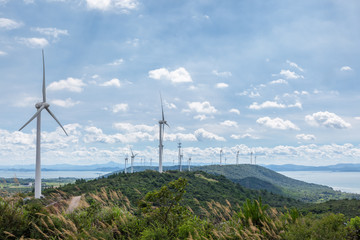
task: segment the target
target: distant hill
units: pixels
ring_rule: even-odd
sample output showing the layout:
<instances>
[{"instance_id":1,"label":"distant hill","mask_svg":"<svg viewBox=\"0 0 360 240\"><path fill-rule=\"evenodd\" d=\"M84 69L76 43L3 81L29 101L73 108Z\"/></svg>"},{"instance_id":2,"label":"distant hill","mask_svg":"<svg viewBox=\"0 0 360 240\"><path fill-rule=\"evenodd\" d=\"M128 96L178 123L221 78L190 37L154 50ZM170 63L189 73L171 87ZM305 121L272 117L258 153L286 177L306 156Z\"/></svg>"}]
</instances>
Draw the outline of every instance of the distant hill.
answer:
<instances>
[{"instance_id":1,"label":"distant hill","mask_svg":"<svg viewBox=\"0 0 360 240\"><path fill-rule=\"evenodd\" d=\"M279 165L265 165L263 166L267 168L276 171L323 171L344 172L360 172L360 164L353 164L347 163L345 164L340 164L324 166L311 166L295 165L291 164Z\"/></svg>"},{"instance_id":2,"label":"distant hill","mask_svg":"<svg viewBox=\"0 0 360 240\"><path fill-rule=\"evenodd\" d=\"M103 187L107 190L112 190L121 191L123 195L127 196L132 204L136 205L138 200L142 198L148 192L160 188L169 182L182 177L188 179L188 184L184 198L184 204L189 206L195 211L200 213L200 207L207 208L206 202L215 201L225 204L227 199L233 205L242 205L247 198L256 199L260 196L264 202L272 206L281 208L285 206L289 207L302 206L302 202L266 191L254 190L248 189L241 186L220 175L213 175L205 172L197 171L186 172L168 171L161 174L156 171L147 170L149 171L137 172L132 174L118 173L96 179L87 181L83 180L78 180L73 184L69 184L59 188L58 189L71 195L78 195L98 191ZM57 189L46 189L43 195L48 195Z\"/></svg>"},{"instance_id":3,"label":"distant hill","mask_svg":"<svg viewBox=\"0 0 360 240\"><path fill-rule=\"evenodd\" d=\"M255 189L265 189L272 192L297 199L306 202L324 202L333 199L340 199L353 198L360 199L360 195L340 192L334 190L330 187L316 184L308 183L290 178L264 167L257 165L242 164L238 165L226 165L222 166L218 165L192 167L193 170L198 170L214 174L222 175L234 182L238 183L248 188Z\"/></svg>"}]
</instances>

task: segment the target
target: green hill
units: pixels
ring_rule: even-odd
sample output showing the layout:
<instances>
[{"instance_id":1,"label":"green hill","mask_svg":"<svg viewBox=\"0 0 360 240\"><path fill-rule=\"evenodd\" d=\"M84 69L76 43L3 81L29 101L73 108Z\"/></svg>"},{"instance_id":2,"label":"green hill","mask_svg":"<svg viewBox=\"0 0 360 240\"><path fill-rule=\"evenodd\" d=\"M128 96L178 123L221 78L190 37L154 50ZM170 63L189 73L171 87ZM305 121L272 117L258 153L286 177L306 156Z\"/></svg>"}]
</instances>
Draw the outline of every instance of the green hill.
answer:
<instances>
[{"instance_id":1,"label":"green hill","mask_svg":"<svg viewBox=\"0 0 360 240\"><path fill-rule=\"evenodd\" d=\"M257 199L261 197L263 201L271 206L281 208L285 206L289 207L302 206L301 202L266 191L262 190L253 190L245 188L240 185L233 182L221 175L214 175L199 171L184 172L172 171L168 171L161 174L155 171L148 170L143 172L136 172L132 174L118 173L109 176L87 181L83 180L77 180L74 184L70 184L57 188L62 191L72 195L80 195L86 193L95 192L101 189L121 191L130 201L133 206L136 206L137 202L149 192L160 188L166 184L181 177L186 178L189 182L184 197L184 204L191 207L195 212L200 213L200 207L207 208L207 202L215 201L226 205L226 199L234 206L243 204L247 198L252 199ZM48 195L57 190L55 189L46 189L43 194Z\"/></svg>"},{"instance_id":2,"label":"green hill","mask_svg":"<svg viewBox=\"0 0 360 240\"><path fill-rule=\"evenodd\" d=\"M331 188L330 187L316 184L308 183L290 178L264 167L256 165L244 164L239 165L228 165L222 166L218 165L202 166L193 167L192 170L199 170L213 174L222 175L234 182L251 189L263 189L285 196L306 202L324 202L330 200L360 198L360 195L356 194L344 193L340 191L336 191Z\"/></svg>"}]
</instances>

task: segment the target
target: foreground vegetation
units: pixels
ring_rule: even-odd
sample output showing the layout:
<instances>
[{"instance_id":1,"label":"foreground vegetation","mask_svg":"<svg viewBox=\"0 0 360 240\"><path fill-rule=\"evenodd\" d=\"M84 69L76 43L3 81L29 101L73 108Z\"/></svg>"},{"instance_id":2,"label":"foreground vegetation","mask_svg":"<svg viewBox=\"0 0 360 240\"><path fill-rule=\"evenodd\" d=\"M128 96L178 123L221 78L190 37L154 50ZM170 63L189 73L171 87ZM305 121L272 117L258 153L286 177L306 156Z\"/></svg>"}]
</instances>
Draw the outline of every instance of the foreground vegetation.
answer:
<instances>
[{"instance_id":1,"label":"foreground vegetation","mask_svg":"<svg viewBox=\"0 0 360 240\"><path fill-rule=\"evenodd\" d=\"M330 213L322 215L310 214L303 216L295 208L281 212L263 203L261 198L251 200L247 199L241 206L234 206L228 201L222 204L214 200L207 202L208 208L203 208L203 217L197 216L190 207L184 205L184 198L187 194L188 181L184 178L179 178L139 198L136 206L132 206L128 198L122 192L103 188L97 192L91 192L83 196L78 208L73 211L68 210L69 195L59 190L52 193L46 199L25 201L20 195L9 198L0 198L0 239L125 239L264 239L360 239L360 217L355 217L348 220L344 215Z\"/></svg>"}]
</instances>

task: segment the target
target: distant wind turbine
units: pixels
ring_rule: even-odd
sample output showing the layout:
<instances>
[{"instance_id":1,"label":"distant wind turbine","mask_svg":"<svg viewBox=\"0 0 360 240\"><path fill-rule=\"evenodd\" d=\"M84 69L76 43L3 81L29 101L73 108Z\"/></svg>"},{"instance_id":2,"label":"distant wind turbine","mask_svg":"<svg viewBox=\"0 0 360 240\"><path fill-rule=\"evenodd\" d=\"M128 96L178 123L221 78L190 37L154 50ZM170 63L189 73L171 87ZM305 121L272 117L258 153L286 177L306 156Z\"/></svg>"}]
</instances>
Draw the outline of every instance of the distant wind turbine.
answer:
<instances>
[{"instance_id":1,"label":"distant wind turbine","mask_svg":"<svg viewBox=\"0 0 360 240\"><path fill-rule=\"evenodd\" d=\"M190 171L191 161L191 157L189 157L188 162L188 171Z\"/></svg>"},{"instance_id":2,"label":"distant wind turbine","mask_svg":"<svg viewBox=\"0 0 360 240\"><path fill-rule=\"evenodd\" d=\"M251 150L250 159L250 164L252 164L252 160L253 152Z\"/></svg>"},{"instance_id":3,"label":"distant wind turbine","mask_svg":"<svg viewBox=\"0 0 360 240\"><path fill-rule=\"evenodd\" d=\"M162 173L163 171L163 165L162 167L163 159L163 143L164 129L166 124L169 128L169 126L166 120L165 121L163 106L162 97L160 93L161 106L162 112L162 118L159 122L159 173Z\"/></svg>"},{"instance_id":4,"label":"distant wind turbine","mask_svg":"<svg viewBox=\"0 0 360 240\"><path fill-rule=\"evenodd\" d=\"M239 162L239 151L237 151L236 156L236 163L238 166Z\"/></svg>"},{"instance_id":5,"label":"distant wind turbine","mask_svg":"<svg viewBox=\"0 0 360 240\"><path fill-rule=\"evenodd\" d=\"M219 155L220 161L219 165L221 166L222 164L222 153L223 151L221 147Z\"/></svg>"},{"instance_id":6,"label":"distant wind turbine","mask_svg":"<svg viewBox=\"0 0 360 240\"><path fill-rule=\"evenodd\" d=\"M124 171L126 175L127 172L127 168L128 160L128 156L126 156L125 159L125 168Z\"/></svg>"},{"instance_id":7,"label":"distant wind turbine","mask_svg":"<svg viewBox=\"0 0 360 240\"><path fill-rule=\"evenodd\" d=\"M35 198L40 198L41 196L41 113L44 109L50 114L63 130L67 136L69 136L68 135L64 128L59 121L51 111L50 112L49 106L50 106L46 101L46 96L45 75L45 69L44 52L42 49L43 71L43 80L42 91L43 101L41 102L36 103L35 108L36 106L37 111L30 119L30 120L23 125L19 130L20 131L26 126L35 118L37 118L37 123L36 144L36 161L35 182Z\"/></svg>"},{"instance_id":8,"label":"distant wind turbine","mask_svg":"<svg viewBox=\"0 0 360 240\"><path fill-rule=\"evenodd\" d=\"M179 170L181 173L182 169L182 160L183 154L181 152L181 143L179 140L178 147L179 148L178 155Z\"/></svg>"},{"instance_id":9,"label":"distant wind turbine","mask_svg":"<svg viewBox=\"0 0 360 240\"><path fill-rule=\"evenodd\" d=\"M135 157L139 154L134 154L131 148L130 147L131 153L131 172L132 174L134 172L133 168L134 162Z\"/></svg>"}]
</instances>

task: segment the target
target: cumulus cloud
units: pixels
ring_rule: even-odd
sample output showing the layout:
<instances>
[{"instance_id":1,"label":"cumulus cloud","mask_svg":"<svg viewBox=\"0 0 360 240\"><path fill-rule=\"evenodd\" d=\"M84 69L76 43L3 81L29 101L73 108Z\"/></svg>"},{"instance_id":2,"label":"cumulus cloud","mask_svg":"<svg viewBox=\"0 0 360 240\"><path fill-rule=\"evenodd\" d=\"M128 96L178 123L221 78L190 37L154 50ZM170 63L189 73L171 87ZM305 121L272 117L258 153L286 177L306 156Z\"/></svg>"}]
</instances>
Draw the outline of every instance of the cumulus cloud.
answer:
<instances>
[{"instance_id":1,"label":"cumulus cloud","mask_svg":"<svg viewBox=\"0 0 360 240\"><path fill-rule=\"evenodd\" d=\"M190 108L182 111L189 112L194 112L202 114L213 114L217 112L217 109L213 106L207 101L203 101L205 102L188 102L188 107Z\"/></svg>"},{"instance_id":2,"label":"cumulus cloud","mask_svg":"<svg viewBox=\"0 0 360 240\"><path fill-rule=\"evenodd\" d=\"M196 130L194 134L198 141L208 140L225 141L225 138L224 138L213 133L209 132L202 128L201 128L197 130Z\"/></svg>"},{"instance_id":3,"label":"cumulus cloud","mask_svg":"<svg viewBox=\"0 0 360 240\"><path fill-rule=\"evenodd\" d=\"M220 77L231 77L232 75L232 73L230 72L224 71L226 72L218 72L217 70L213 70L212 73L217 76Z\"/></svg>"},{"instance_id":4,"label":"cumulus cloud","mask_svg":"<svg viewBox=\"0 0 360 240\"><path fill-rule=\"evenodd\" d=\"M286 108L286 105L272 101L268 101L264 102L262 104L258 104L257 102L252 103L249 107L249 109L260 110L260 109L269 108Z\"/></svg>"},{"instance_id":5,"label":"cumulus cloud","mask_svg":"<svg viewBox=\"0 0 360 240\"><path fill-rule=\"evenodd\" d=\"M229 87L230 86L226 83L225 83L221 82L223 83L218 83L216 84L216 88L219 88L220 89Z\"/></svg>"},{"instance_id":6,"label":"cumulus cloud","mask_svg":"<svg viewBox=\"0 0 360 240\"><path fill-rule=\"evenodd\" d=\"M101 84L100 85L100 86L109 87L117 87L117 88L121 87L121 83L119 79L115 78L112 79Z\"/></svg>"},{"instance_id":7,"label":"cumulus cloud","mask_svg":"<svg viewBox=\"0 0 360 240\"><path fill-rule=\"evenodd\" d=\"M251 91L245 90L245 91L238 93L237 94L237 95L242 96L247 96L251 98L253 98L260 97L260 93L257 91Z\"/></svg>"},{"instance_id":8,"label":"cumulus cloud","mask_svg":"<svg viewBox=\"0 0 360 240\"><path fill-rule=\"evenodd\" d=\"M269 83L273 85L276 84L286 84L287 86L288 83L289 82L283 79L276 79L278 80L274 80Z\"/></svg>"},{"instance_id":9,"label":"cumulus cloud","mask_svg":"<svg viewBox=\"0 0 360 240\"><path fill-rule=\"evenodd\" d=\"M89 9L93 9L97 10L106 11L110 10L119 9L125 12L127 12L130 10L136 9L138 6L138 1L136 0L86 0L87 5Z\"/></svg>"},{"instance_id":10,"label":"cumulus cloud","mask_svg":"<svg viewBox=\"0 0 360 240\"><path fill-rule=\"evenodd\" d=\"M199 115L194 116L194 120L195 119L202 121L208 118L207 117L207 116L203 114L199 114Z\"/></svg>"},{"instance_id":11,"label":"cumulus cloud","mask_svg":"<svg viewBox=\"0 0 360 240\"><path fill-rule=\"evenodd\" d=\"M21 98L14 103L14 106L19 107L23 107L34 106L35 104L35 103L39 102L40 99L33 97L23 97L25 98Z\"/></svg>"},{"instance_id":12,"label":"cumulus cloud","mask_svg":"<svg viewBox=\"0 0 360 240\"><path fill-rule=\"evenodd\" d=\"M139 131L150 132L154 132L154 134L157 130L157 125L151 126L142 124L138 125L124 122L117 122L119 123L114 123L113 126L116 129L120 131L127 132L135 132Z\"/></svg>"},{"instance_id":13,"label":"cumulus cloud","mask_svg":"<svg viewBox=\"0 0 360 240\"><path fill-rule=\"evenodd\" d=\"M253 136L253 135L249 133L244 133L246 134L239 135L233 134L230 136L231 138L236 140L243 139L259 139L259 137Z\"/></svg>"},{"instance_id":14,"label":"cumulus cloud","mask_svg":"<svg viewBox=\"0 0 360 240\"><path fill-rule=\"evenodd\" d=\"M288 129L296 130L300 130L295 124L288 120L284 120L280 118L276 118L272 119L269 117L264 117L257 119L257 121L256 122L261 125L269 128L283 130L290 130Z\"/></svg>"},{"instance_id":15,"label":"cumulus cloud","mask_svg":"<svg viewBox=\"0 0 360 240\"><path fill-rule=\"evenodd\" d=\"M237 109L233 108L229 110L230 113L234 113L238 115L240 115L240 111Z\"/></svg>"},{"instance_id":16,"label":"cumulus cloud","mask_svg":"<svg viewBox=\"0 0 360 240\"><path fill-rule=\"evenodd\" d=\"M311 115L307 115L305 116L305 120L309 125L314 126L323 126L328 128L345 129L350 128L351 124L345 121L340 117L334 113L331 113L327 111L323 112L320 112L314 113Z\"/></svg>"},{"instance_id":17,"label":"cumulus cloud","mask_svg":"<svg viewBox=\"0 0 360 240\"><path fill-rule=\"evenodd\" d=\"M304 71L301 67L297 66L299 65L295 63L288 60L286 62L292 67L296 68L297 69L302 72L304 72Z\"/></svg>"},{"instance_id":18,"label":"cumulus cloud","mask_svg":"<svg viewBox=\"0 0 360 240\"><path fill-rule=\"evenodd\" d=\"M168 80L175 84L177 83L181 83L192 82L192 79L190 75L186 69L182 67L179 68L173 71L169 71L168 69L164 68L157 69L149 71L149 78L160 80L165 79L163 80Z\"/></svg>"},{"instance_id":19,"label":"cumulus cloud","mask_svg":"<svg viewBox=\"0 0 360 240\"><path fill-rule=\"evenodd\" d=\"M36 28L32 28L32 30L51 37L55 39L57 39L62 35L68 35L68 31L66 30L59 29L55 28L42 28L38 27Z\"/></svg>"},{"instance_id":20,"label":"cumulus cloud","mask_svg":"<svg viewBox=\"0 0 360 240\"><path fill-rule=\"evenodd\" d=\"M117 66L121 65L124 61L123 59L119 59L115 60L112 62L107 65L113 66Z\"/></svg>"},{"instance_id":21,"label":"cumulus cloud","mask_svg":"<svg viewBox=\"0 0 360 240\"><path fill-rule=\"evenodd\" d=\"M57 82L52 82L47 88L47 89L52 91L67 90L73 92L81 92L83 91L83 87L87 85L80 79L70 77L65 80L61 80Z\"/></svg>"},{"instance_id":22,"label":"cumulus cloud","mask_svg":"<svg viewBox=\"0 0 360 240\"><path fill-rule=\"evenodd\" d=\"M17 22L13 20L5 18L0 18L0 29L10 30L18 28L22 26L23 24L19 22Z\"/></svg>"},{"instance_id":23,"label":"cumulus cloud","mask_svg":"<svg viewBox=\"0 0 360 240\"><path fill-rule=\"evenodd\" d=\"M221 121L220 125L228 127L238 127L238 126L237 122L229 120L226 120L222 122Z\"/></svg>"},{"instance_id":24,"label":"cumulus cloud","mask_svg":"<svg viewBox=\"0 0 360 240\"><path fill-rule=\"evenodd\" d=\"M289 70L281 70L280 73L280 75L286 78L287 79L294 79L303 78L303 76L302 75L298 75L298 74Z\"/></svg>"},{"instance_id":25,"label":"cumulus cloud","mask_svg":"<svg viewBox=\"0 0 360 240\"><path fill-rule=\"evenodd\" d=\"M17 40L21 43L29 47L34 48L38 48L36 47L43 48L49 44L48 40L44 38L18 38Z\"/></svg>"},{"instance_id":26,"label":"cumulus cloud","mask_svg":"<svg viewBox=\"0 0 360 240\"><path fill-rule=\"evenodd\" d=\"M65 99L67 100L62 100L58 99L52 100L51 103L58 106L66 108L72 107L78 104L80 104L80 101L74 101L70 98Z\"/></svg>"},{"instance_id":27,"label":"cumulus cloud","mask_svg":"<svg viewBox=\"0 0 360 240\"><path fill-rule=\"evenodd\" d=\"M296 138L299 140L308 141L312 140L314 140L317 138L313 135L311 134L300 134L296 135Z\"/></svg>"},{"instance_id":28,"label":"cumulus cloud","mask_svg":"<svg viewBox=\"0 0 360 240\"><path fill-rule=\"evenodd\" d=\"M121 104L117 104L112 107L112 111L113 113L117 113L121 111L124 112L126 112L128 109L128 104L124 103L119 103Z\"/></svg>"},{"instance_id":29,"label":"cumulus cloud","mask_svg":"<svg viewBox=\"0 0 360 240\"><path fill-rule=\"evenodd\" d=\"M0 56L4 56L8 54L7 53L3 51L0 51Z\"/></svg>"},{"instance_id":30,"label":"cumulus cloud","mask_svg":"<svg viewBox=\"0 0 360 240\"><path fill-rule=\"evenodd\" d=\"M340 71L351 71L352 69L352 68L348 66L344 66L342 67L341 67Z\"/></svg>"}]
</instances>

